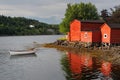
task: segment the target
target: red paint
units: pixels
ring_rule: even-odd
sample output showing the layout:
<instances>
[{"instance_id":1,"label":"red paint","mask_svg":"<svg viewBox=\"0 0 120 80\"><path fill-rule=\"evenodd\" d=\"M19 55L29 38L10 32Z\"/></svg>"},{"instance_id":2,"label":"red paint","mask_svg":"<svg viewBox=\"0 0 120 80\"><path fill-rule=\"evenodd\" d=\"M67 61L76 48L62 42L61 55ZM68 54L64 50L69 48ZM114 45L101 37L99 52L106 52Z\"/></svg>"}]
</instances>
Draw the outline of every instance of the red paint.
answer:
<instances>
[{"instance_id":1,"label":"red paint","mask_svg":"<svg viewBox=\"0 0 120 80\"><path fill-rule=\"evenodd\" d=\"M120 43L120 29L112 29L111 32L111 40L110 38L111 41L109 42L114 43Z\"/></svg>"},{"instance_id":2,"label":"red paint","mask_svg":"<svg viewBox=\"0 0 120 80\"><path fill-rule=\"evenodd\" d=\"M92 42L92 32L90 31L82 31L81 34L81 42Z\"/></svg>"},{"instance_id":3,"label":"red paint","mask_svg":"<svg viewBox=\"0 0 120 80\"><path fill-rule=\"evenodd\" d=\"M110 28L110 26L105 23L106 24L102 25L101 29L102 41L102 42L111 43L120 43L120 28L116 29L117 28ZM104 38L104 34L107 34L107 38Z\"/></svg>"},{"instance_id":4,"label":"red paint","mask_svg":"<svg viewBox=\"0 0 120 80\"><path fill-rule=\"evenodd\" d=\"M75 41L88 42L92 42L90 43L95 42L111 43L120 43L120 28L111 28L111 26L109 26L109 25L105 23L97 22L93 21L95 22L89 21L91 22L85 22L81 21L74 19L76 20L73 20L70 24L70 31L68 35L69 35L69 36L68 40L71 41ZM87 33L88 37L87 37L83 36L86 34L85 33ZM114 27L113 25L112 27Z\"/></svg>"},{"instance_id":5,"label":"red paint","mask_svg":"<svg viewBox=\"0 0 120 80\"><path fill-rule=\"evenodd\" d=\"M110 43L110 38L111 34L110 36L111 32L111 29L106 23L102 25L101 28L101 41L105 43ZM107 35L107 37L104 36Z\"/></svg>"},{"instance_id":6,"label":"red paint","mask_svg":"<svg viewBox=\"0 0 120 80\"><path fill-rule=\"evenodd\" d=\"M93 31L92 34L92 42L101 42L101 31Z\"/></svg>"},{"instance_id":7,"label":"red paint","mask_svg":"<svg viewBox=\"0 0 120 80\"><path fill-rule=\"evenodd\" d=\"M78 20L77 21L76 19L72 21L70 25L70 26L69 41L75 41L90 42L100 42L101 41L100 37L101 39L100 32L100 25L101 27L102 23L97 22L99 23L95 22L82 22ZM88 37L84 37L85 33L89 34L88 35Z\"/></svg>"},{"instance_id":8,"label":"red paint","mask_svg":"<svg viewBox=\"0 0 120 80\"><path fill-rule=\"evenodd\" d=\"M102 24L103 23L90 22L82 22L81 26L82 26L81 30L84 31L93 31L100 30L100 28Z\"/></svg>"},{"instance_id":9,"label":"red paint","mask_svg":"<svg viewBox=\"0 0 120 80\"><path fill-rule=\"evenodd\" d=\"M81 28L80 23L81 25L80 21L76 20L75 19L72 23L71 21L70 28L70 41L80 41L81 35L80 37L81 32Z\"/></svg>"},{"instance_id":10,"label":"red paint","mask_svg":"<svg viewBox=\"0 0 120 80\"><path fill-rule=\"evenodd\" d=\"M81 34L81 41L84 42L101 42L101 35L100 31L82 31Z\"/></svg>"}]
</instances>

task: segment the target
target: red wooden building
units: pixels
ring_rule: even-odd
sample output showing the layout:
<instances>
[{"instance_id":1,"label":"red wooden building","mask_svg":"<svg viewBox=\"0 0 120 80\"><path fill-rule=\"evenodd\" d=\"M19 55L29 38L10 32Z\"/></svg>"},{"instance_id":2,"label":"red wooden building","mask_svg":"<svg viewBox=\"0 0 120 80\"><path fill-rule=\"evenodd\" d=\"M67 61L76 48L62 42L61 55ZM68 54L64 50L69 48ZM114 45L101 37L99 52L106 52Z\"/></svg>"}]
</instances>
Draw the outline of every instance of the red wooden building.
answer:
<instances>
[{"instance_id":1,"label":"red wooden building","mask_svg":"<svg viewBox=\"0 0 120 80\"><path fill-rule=\"evenodd\" d=\"M75 19L75 20L72 21L70 25L69 40L70 41L74 41L89 42L100 42L100 27L105 23L102 21L80 21Z\"/></svg>"},{"instance_id":2,"label":"red wooden building","mask_svg":"<svg viewBox=\"0 0 120 80\"><path fill-rule=\"evenodd\" d=\"M70 31L68 36L68 40L71 41L78 41L82 42L97 43L104 43L108 45L113 44L119 44L120 42L120 24L108 24L103 21L96 20L92 21L94 20L88 21L81 21L74 19L76 20L73 20L70 24Z\"/></svg>"},{"instance_id":3,"label":"red wooden building","mask_svg":"<svg viewBox=\"0 0 120 80\"><path fill-rule=\"evenodd\" d=\"M80 41L81 39L81 22L79 20L75 20L71 22L70 26L69 39L71 41Z\"/></svg>"},{"instance_id":4,"label":"red wooden building","mask_svg":"<svg viewBox=\"0 0 120 80\"><path fill-rule=\"evenodd\" d=\"M107 43L107 45L114 44L120 44L120 24L108 24L104 23L101 27L101 36L102 34L101 39L102 44L103 43Z\"/></svg>"}]
</instances>

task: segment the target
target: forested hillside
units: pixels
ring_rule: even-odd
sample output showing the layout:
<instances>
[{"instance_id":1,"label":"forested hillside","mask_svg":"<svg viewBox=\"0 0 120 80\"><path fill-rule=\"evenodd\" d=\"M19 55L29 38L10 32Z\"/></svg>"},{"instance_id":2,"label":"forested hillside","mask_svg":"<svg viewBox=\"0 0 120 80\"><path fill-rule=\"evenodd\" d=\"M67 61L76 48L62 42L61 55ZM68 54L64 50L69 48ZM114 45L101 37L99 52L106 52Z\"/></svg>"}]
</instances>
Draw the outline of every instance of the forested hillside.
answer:
<instances>
[{"instance_id":1,"label":"forested hillside","mask_svg":"<svg viewBox=\"0 0 120 80\"><path fill-rule=\"evenodd\" d=\"M40 35L55 34L59 34L59 29L58 25L48 24L37 21L38 20L29 19L22 17L9 17L1 15L0 16L0 36L4 36L15 35Z\"/></svg>"}]
</instances>

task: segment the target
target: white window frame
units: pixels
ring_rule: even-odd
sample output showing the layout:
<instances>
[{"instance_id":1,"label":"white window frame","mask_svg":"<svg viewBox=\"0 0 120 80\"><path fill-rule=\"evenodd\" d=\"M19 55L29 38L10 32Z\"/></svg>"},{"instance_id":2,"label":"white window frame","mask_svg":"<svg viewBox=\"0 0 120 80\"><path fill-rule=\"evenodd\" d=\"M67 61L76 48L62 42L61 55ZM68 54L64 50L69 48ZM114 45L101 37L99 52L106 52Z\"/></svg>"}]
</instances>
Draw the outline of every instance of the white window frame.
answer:
<instances>
[{"instance_id":1,"label":"white window frame","mask_svg":"<svg viewBox=\"0 0 120 80\"><path fill-rule=\"evenodd\" d=\"M88 33L86 31L84 34L84 38L87 38L88 37Z\"/></svg>"},{"instance_id":2,"label":"white window frame","mask_svg":"<svg viewBox=\"0 0 120 80\"><path fill-rule=\"evenodd\" d=\"M109 36L106 34L104 34L104 38L107 38Z\"/></svg>"}]
</instances>

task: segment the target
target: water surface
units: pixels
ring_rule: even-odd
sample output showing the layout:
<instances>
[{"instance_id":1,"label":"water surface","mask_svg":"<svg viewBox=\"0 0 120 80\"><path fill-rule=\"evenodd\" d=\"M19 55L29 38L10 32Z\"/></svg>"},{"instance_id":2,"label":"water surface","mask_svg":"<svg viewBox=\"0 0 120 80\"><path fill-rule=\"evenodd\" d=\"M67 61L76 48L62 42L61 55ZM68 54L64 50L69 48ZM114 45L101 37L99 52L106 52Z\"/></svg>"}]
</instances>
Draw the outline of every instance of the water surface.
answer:
<instances>
[{"instance_id":1,"label":"water surface","mask_svg":"<svg viewBox=\"0 0 120 80\"><path fill-rule=\"evenodd\" d=\"M41 44L46 43L57 41L55 40L63 36L61 35L45 35L41 36L14 36L4 37L0 37L0 80L120 80L120 70L119 65L114 65L110 62L102 60L102 61L94 57L93 57L89 54L79 53L81 54L70 52L66 52L56 50L58 49L44 48L42 47L38 48L36 53L35 54L27 55L22 55L10 56L8 51L11 50L21 50L30 48L35 47L36 42L37 44Z\"/></svg>"},{"instance_id":2,"label":"water surface","mask_svg":"<svg viewBox=\"0 0 120 80\"><path fill-rule=\"evenodd\" d=\"M120 80L120 69L119 65L112 65L112 63L104 60L100 60L95 57L92 57L90 54L89 52L89 54L85 53L79 53L67 52L67 53L63 55L61 60L63 69L66 74L66 80Z\"/></svg>"},{"instance_id":3,"label":"water surface","mask_svg":"<svg viewBox=\"0 0 120 80\"><path fill-rule=\"evenodd\" d=\"M34 42L36 42L40 44L43 43L53 42L58 38L62 36L58 36L54 35L55 36L20 36L4 37L0 37L0 80L65 80L65 78L62 70L61 67L60 61L61 57L61 53L55 49L41 48L37 50L36 54L28 55L22 55L10 56L8 52L8 51L12 49L12 50L25 49L29 47L34 47Z\"/></svg>"}]
</instances>

